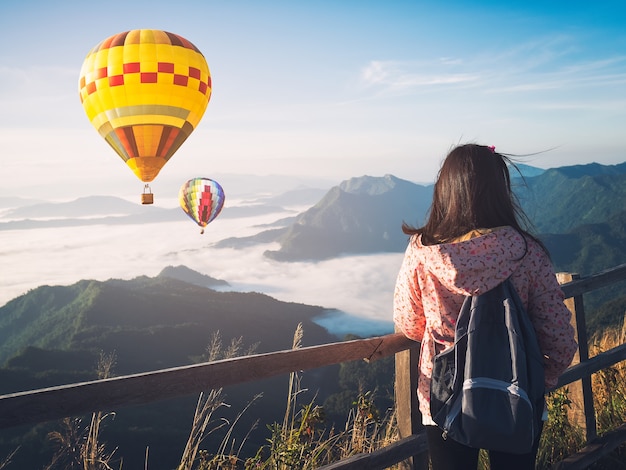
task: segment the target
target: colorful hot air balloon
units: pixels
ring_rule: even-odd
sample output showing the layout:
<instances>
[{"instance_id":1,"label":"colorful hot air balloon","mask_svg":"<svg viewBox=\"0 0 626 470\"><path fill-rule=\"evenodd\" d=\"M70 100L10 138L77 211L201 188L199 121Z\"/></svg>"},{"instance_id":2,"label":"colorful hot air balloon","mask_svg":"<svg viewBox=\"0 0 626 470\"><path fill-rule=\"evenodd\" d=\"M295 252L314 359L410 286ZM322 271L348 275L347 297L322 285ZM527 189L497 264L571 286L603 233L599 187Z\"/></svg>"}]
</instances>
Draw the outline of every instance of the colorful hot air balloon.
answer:
<instances>
[{"instance_id":1,"label":"colorful hot air balloon","mask_svg":"<svg viewBox=\"0 0 626 470\"><path fill-rule=\"evenodd\" d=\"M193 178L183 184L179 191L179 203L184 212L201 227L201 234L204 233L204 228L213 220L218 216L222 209L225 199L224 191L220 184L213 180L208 178Z\"/></svg>"},{"instance_id":2,"label":"colorful hot air balloon","mask_svg":"<svg viewBox=\"0 0 626 470\"><path fill-rule=\"evenodd\" d=\"M211 95L212 87L209 68L203 55L191 42L178 35L158 30L141 29L128 31L111 36L94 47L86 56L80 73L79 86L80 99L90 121L100 134L126 163L141 181L147 183L152 181L166 163L195 129L204 114ZM151 204L152 194L143 192L142 202Z\"/></svg>"}]
</instances>

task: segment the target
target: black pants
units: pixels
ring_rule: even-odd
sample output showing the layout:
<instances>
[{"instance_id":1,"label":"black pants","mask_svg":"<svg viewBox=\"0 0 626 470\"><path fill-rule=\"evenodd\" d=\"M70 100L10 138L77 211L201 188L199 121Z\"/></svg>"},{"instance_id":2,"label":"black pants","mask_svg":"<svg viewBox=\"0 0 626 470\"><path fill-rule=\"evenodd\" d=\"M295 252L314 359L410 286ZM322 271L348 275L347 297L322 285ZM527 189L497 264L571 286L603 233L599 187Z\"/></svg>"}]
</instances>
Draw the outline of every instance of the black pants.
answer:
<instances>
[{"instance_id":1,"label":"black pants","mask_svg":"<svg viewBox=\"0 0 626 470\"><path fill-rule=\"evenodd\" d=\"M444 440L442 436L442 430L436 426L425 426L428 443L432 470L463 470L476 469L478 464L479 449L468 447L458 443L450 438ZM535 461L540 439L539 435L531 452L524 454L515 454L492 451L489 451L490 466L491 470L533 470L535 467Z\"/></svg>"}]
</instances>

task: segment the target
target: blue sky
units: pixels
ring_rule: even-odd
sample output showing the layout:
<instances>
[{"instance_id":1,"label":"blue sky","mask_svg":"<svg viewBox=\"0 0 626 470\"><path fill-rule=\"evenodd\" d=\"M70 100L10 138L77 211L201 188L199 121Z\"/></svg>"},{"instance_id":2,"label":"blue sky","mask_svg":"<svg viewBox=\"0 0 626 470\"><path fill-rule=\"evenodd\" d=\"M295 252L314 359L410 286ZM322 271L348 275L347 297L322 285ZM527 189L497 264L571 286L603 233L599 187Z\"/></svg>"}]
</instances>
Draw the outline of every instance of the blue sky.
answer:
<instances>
[{"instance_id":1,"label":"blue sky","mask_svg":"<svg viewBox=\"0 0 626 470\"><path fill-rule=\"evenodd\" d=\"M79 102L77 86L79 71L86 53L104 38L129 29L163 29L186 37L203 52L211 70L214 92L201 124L151 185L159 191L175 195L183 181L195 176L212 176L227 173L304 175L339 182L354 176L391 174L416 182L431 182L445 153L456 143L472 141L492 145L504 153L527 154L553 149L525 159L525 163L544 168L594 162L613 164L626 161L626 7L625 1L504 1L236 1L113 1L104 2L4 0L0 6L0 196L74 198L92 194L136 193L143 185L91 127Z\"/></svg>"}]
</instances>

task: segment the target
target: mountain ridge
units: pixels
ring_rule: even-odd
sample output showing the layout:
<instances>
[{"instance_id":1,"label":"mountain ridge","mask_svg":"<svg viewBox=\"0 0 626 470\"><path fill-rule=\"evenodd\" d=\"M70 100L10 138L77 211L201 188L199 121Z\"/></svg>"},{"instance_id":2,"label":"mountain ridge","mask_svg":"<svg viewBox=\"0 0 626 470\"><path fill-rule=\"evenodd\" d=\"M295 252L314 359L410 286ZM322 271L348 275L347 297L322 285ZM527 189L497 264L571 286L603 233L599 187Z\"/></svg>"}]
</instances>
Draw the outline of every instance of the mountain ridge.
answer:
<instances>
[{"instance_id":1,"label":"mountain ridge","mask_svg":"<svg viewBox=\"0 0 626 470\"><path fill-rule=\"evenodd\" d=\"M402 252L406 247L407 238L401 231L402 222L420 227L424 222L429 208L433 187L418 185L391 175L372 177L368 175L349 179L330 189L318 203L295 217L286 227L264 231L248 237L232 237L216 243L215 248L238 248L255 244L277 242L281 246L276 250L267 250L264 256L277 261L317 261L343 255L379 252ZM581 224L601 223L619 212L620 208L626 207L626 163L610 166L591 164L545 170L536 175L513 179L514 190L537 233L566 233Z\"/></svg>"},{"instance_id":2,"label":"mountain ridge","mask_svg":"<svg viewBox=\"0 0 626 470\"><path fill-rule=\"evenodd\" d=\"M290 348L292 335L299 323L304 323L309 341L318 344L335 340L334 336L313 322L314 317L324 315L328 308L280 301L264 294L252 292L221 292L160 274L156 277L140 276L130 280L111 279L107 281L82 280L69 286L40 286L0 307L0 364L5 363L27 345L41 349L60 350L89 350L114 349L118 352L122 373L130 373L182 365L187 357L202 355L213 331L219 330L226 337L244 336L249 343L262 342L260 348L265 351ZM184 342L186 353L174 352L171 338L181 338L188 337ZM144 344L141 354L143 362L139 371L135 344ZM213 278L195 273L197 279ZM156 337L162 338L162 342L154 342ZM136 341L128 340L137 335Z\"/></svg>"}]
</instances>

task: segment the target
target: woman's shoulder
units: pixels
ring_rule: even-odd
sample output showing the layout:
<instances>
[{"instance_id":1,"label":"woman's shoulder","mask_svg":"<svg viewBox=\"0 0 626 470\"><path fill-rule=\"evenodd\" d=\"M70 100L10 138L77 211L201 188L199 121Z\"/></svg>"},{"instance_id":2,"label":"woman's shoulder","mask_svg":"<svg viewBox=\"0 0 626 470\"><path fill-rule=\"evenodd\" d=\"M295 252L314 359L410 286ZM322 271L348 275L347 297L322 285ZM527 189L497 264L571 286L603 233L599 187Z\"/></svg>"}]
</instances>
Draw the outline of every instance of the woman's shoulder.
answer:
<instances>
[{"instance_id":1,"label":"woman's shoulder","mask_svg":"<svg viewBox=\"0 0 626 470\"><path fill-rule=\"evenodd\" d=\"M529 279L538 287L542 285L544 289L549 289L553 288L556 281L555 270L548 252L545 249L542 244L529 235L524 235L526 246L526 252L520 263L520 270L524 272Z\"/></svg>"}]
</instances>

